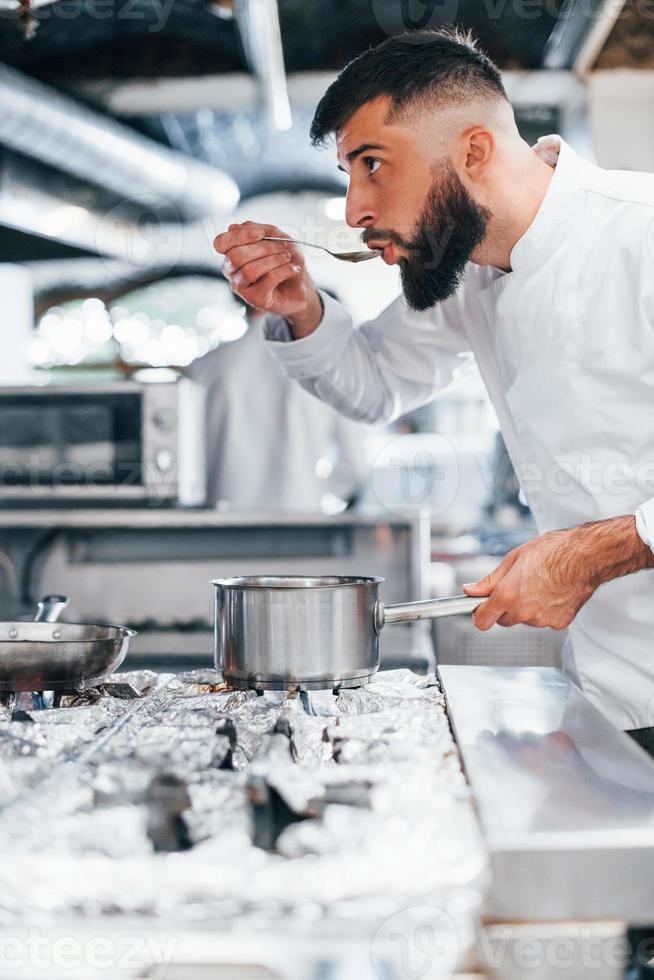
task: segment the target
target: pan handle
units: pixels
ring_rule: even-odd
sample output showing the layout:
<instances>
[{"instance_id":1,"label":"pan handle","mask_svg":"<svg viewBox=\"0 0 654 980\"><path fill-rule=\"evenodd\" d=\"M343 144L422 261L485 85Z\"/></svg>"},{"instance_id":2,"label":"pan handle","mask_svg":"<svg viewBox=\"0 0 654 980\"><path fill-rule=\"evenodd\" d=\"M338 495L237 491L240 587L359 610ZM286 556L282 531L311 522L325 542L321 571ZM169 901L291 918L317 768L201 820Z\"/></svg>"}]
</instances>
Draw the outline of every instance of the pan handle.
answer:
<instances>
[{"instance_id":1,"label":"pan handle","mask_svg":"<svg viewBox=\"0 0 654 980\"><path fill-rule=\"evenodd\" d=\"M484 601L484 597L469 597L465 595L397 604L385 606L379 599L375 608L375 627L378 633L386 624L410 622L417 620L432 619L462 614L471 614Z\"/></svg>"},{"instance_id":2,"label":"pan handle","mask_svg":"<svg viewBox=\"0 0 654 980\"><path fill-rule=\"evenodd\" d=\"M38 610L34 622L57 622L62 611L68 605L69 597L62 595L45 595L38 603Z\"/></svg>"}]
</instances>

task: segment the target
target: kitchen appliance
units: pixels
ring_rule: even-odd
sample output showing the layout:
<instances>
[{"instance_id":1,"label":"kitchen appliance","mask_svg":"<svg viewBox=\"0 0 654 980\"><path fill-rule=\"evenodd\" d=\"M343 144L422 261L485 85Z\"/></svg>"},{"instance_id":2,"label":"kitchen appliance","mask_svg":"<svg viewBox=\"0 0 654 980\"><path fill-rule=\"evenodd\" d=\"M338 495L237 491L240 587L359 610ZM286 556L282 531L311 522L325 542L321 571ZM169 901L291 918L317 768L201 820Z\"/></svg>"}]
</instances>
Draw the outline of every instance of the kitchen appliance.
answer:
<instances>
[{"instance_id":1,"label":"kitchen appliance","mask_svg":"<svg viewBox=\"0 0 654 980\"><path fill-rule=\"evenodd\" d=\"M58 617L69 601L66 596L47 596L39 602L39 610L34 621L0 622L0 692L74 692L99 684L121 665L127 653L130 639L136 633L122 626L58 623Z\"/></svg>"},{"instance_id":2,"label":"kitchen appliance","mask_svg":"<svg viewBox=\"0 0 654 980\"><path fill-rule=\"evenodd\" d=\"M25 506L57 503L83 505L173 504L198 505L205 501L204 390L192 381L166 373L165 380L119 381L100 384L49 385L0 388L0 505Z\"/></svg>"},{"instance_id":3,"label":"kitchen appliance","mask_svg":"<svg viewBox=\"0 0 654 980\"><path fill-rule=\"evenodd\" d=\"M362 686L369 682L379 667L379 634L385 624L407 622L473 612L483 600L466 596L384 605L378 596L381 577L349 576L245 576L212 580L215 590L215 663L229 685L242 688L281 690L295 687L305 690Z\"/></svg>"}]
</instances>

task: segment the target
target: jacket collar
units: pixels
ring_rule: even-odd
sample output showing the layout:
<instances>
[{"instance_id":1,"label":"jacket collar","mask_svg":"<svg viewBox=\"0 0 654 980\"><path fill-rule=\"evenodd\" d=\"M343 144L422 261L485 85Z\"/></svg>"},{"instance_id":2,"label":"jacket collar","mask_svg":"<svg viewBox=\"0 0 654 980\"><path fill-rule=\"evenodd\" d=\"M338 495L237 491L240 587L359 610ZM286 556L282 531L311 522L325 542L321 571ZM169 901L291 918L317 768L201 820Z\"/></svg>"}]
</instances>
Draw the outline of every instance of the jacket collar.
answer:
<instances>
[{"instance_id":1,"label":"jacket collar","mask_svg":"<svg viewBox=\"0 0 654 980\"><path fill-rule=\"evenodd\" d=\"M542 203L533 221L512 249L510 258L512 271L518 273L536 266L542 266L561 244L569 228L571 219L580 206L582 196L580 192L581 172L586 165L558 135L541 137L533 149L538 156L555 169L554 173Z\"/></svg>"}]
</instances>

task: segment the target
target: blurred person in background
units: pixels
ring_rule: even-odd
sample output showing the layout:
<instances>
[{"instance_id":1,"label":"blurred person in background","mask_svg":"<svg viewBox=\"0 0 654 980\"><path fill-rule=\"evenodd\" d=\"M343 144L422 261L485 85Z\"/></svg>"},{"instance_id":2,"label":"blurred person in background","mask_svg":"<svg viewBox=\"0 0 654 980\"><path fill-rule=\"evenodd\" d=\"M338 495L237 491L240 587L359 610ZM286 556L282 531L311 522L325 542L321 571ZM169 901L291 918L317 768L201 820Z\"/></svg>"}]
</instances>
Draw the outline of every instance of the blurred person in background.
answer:
<instances>
[{"instance_id":1,"label":"blurred person in background","mask_svg":"<svg viewBox=\"0 0 654 980\"><path fill-rule=\"evenodd\" d=\"M279 512L336 512L354 504L368 476L365 447L366 427L343 416L293 382L263 344L261 335L263 318L247 306L248 330L240 339L220 345L185 368L184 373L206 389L207 487L207 505L240 511Z\"/></svg>"}]
</instances>

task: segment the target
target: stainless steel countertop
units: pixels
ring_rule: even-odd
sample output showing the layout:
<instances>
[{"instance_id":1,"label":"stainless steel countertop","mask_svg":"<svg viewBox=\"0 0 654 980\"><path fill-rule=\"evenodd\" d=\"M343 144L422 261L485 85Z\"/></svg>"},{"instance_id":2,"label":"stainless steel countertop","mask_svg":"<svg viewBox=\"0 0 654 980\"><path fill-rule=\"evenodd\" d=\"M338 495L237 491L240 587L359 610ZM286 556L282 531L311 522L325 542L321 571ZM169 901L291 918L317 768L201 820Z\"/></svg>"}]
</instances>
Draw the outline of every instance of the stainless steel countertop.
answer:
<instances>
[{"instance_id":1,"label":"stainless steel countertop","mask_svg":"<svg viewBox=\"0 0 654 980\"><path fill-rule=\"evenodd\" d=\"M441 666L440 673L448 705L448 711L491 854L493 878L489 912L501 919L623 918L634 923L654 921L654 761L625 734L617 730L560 671L553 668L510 668Z\"/></svg>"}]
</instances>

